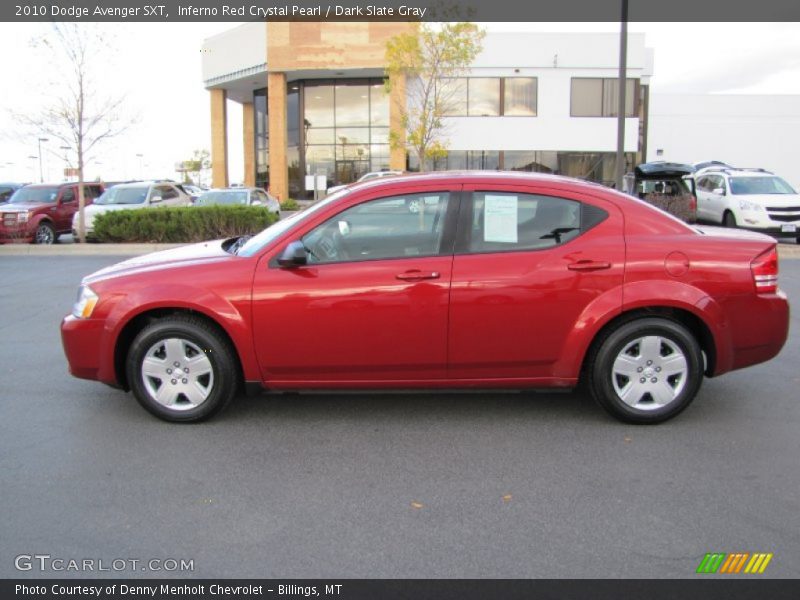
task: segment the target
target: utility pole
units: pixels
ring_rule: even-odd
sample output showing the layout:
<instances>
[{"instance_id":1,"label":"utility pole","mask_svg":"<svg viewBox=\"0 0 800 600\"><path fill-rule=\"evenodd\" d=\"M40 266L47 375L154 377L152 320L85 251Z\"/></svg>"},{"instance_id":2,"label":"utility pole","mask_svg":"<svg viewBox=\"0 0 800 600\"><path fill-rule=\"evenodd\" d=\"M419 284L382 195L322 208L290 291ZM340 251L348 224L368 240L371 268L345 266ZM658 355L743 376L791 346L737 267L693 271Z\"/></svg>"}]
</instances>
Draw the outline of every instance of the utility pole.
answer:
<instances>
[{"instance_id":1,"label":"utility pole","mask_svg":"<svg viewBox=\"0 0 800 600\"><path fill-rule=\"evenodd\" d=\"M625 102L627 87L627 32L628 10L628 0L621 0L621 21L620 44L619 70L618 79L618 91L617 142L615 184L617 190L622 191L624 172L625 168L624 151L625 123L626 106Z\"/></svg>"},{"instance_id":2,"label":"utility pole","mask_svg":"<svg viewBox=\"0 0 800 600\"><path fill-rule=\"evenodd\" d=\"M43 178L42 157L42 150L41 143L49 141L49 139L40 137L38 139L38 153L39 163L40 179L40 183L43 183Z\"/></svg>"}]
</instances>

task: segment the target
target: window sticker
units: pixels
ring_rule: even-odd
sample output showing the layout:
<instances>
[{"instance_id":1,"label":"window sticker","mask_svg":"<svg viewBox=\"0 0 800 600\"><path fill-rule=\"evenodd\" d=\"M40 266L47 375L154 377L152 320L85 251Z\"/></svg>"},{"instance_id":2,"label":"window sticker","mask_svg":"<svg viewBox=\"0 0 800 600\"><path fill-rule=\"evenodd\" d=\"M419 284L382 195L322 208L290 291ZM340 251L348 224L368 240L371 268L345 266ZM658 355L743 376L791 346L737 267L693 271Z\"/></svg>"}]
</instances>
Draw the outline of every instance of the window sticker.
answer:
<instances>
[{"instance_id":1,"label":"window sticker","mask_svg":"<svg viewBox=\"0 0 800 600\"><path fill-rule=\"evenodd\" d=\"M484 200L484 241L489 242L517 243L518 219L518 196L496 195L486 195Z\"/></svg>"}]
</instances>

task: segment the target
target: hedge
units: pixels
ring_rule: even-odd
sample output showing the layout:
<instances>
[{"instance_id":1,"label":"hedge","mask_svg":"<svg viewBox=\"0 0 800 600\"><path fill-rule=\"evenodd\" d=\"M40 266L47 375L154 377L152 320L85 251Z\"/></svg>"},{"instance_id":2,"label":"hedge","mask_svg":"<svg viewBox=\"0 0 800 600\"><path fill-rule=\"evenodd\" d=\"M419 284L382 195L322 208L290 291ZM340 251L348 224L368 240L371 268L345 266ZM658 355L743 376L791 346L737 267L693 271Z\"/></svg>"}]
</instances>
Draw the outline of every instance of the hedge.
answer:
<instances>
[{"instance_id":1,"label":"hedge","mask_svg":"<svg viewBox=\"0 0 800 600\"><path fill-rule=\"evenodd\" d=\"M112 211L97 216L94 222L94 235L100 242L197 242L214 239L257 233L276 221L277 217L262 207L240 206L209 206L207 207L187 207L143 209Z\"/></svg>"}]
</instances>

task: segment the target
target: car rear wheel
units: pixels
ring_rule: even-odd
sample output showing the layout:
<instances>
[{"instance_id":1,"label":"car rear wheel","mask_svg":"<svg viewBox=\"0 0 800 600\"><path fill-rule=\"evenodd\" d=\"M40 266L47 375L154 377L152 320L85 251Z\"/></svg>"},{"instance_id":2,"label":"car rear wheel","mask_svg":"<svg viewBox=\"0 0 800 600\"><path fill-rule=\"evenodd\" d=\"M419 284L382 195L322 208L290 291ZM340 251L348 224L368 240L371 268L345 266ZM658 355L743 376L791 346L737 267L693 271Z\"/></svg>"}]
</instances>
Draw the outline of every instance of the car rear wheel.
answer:
<instances>
[{"instance_id":1,"label":"car rear wheel","mask_svg":"<svg viewBox=\"0 0 800 600\"><path fill-rule=\"evenodd\" d=\"M156 321L142 330L133 341L128 353L127 370L128 381L137 400L144 408L159 418L175 422L192 422L207 419L221 410L233 399L239 386L238 371L233 349L217 330L202 320L191 317L174 317Z\"/></svg>"},{"instance_id":2,"label":"car rear wheel","mask_svg":"<svg viewBox=\"0 0 800 600\"><path fill-rule=\"evenodd\" d=\"M723 226L730 228L736 228L737 224L735 216L731 211L725 211L723 218Z\"/></svg>"},{"instance_id":3,"label":"car rear wheel","mask_svg":"<svg viewBox=\"0 0 800 600\"><path fill-rule=\"evenodd\" d=\"M591 356L587 372L589 387L593 397L611 414L621 421L640 424L654 424L668 420L684 410L696 396L702 382L703 372L703 357L699 344L692 334L680 323L662 318L642 318L622 324L604 337Z\"/></svg>"},{"instance_id":4,"label":"car rear wheel","mask_svg":"<svg viewBox=\"0 0 800 600\"><path fill-rule=\"evenodd\" d=\"M42 222L37 227L34 238L34 243L48 245L53 244L56 240L56 232L52 225L46 222Z\"/></svg>"}]
</instances>

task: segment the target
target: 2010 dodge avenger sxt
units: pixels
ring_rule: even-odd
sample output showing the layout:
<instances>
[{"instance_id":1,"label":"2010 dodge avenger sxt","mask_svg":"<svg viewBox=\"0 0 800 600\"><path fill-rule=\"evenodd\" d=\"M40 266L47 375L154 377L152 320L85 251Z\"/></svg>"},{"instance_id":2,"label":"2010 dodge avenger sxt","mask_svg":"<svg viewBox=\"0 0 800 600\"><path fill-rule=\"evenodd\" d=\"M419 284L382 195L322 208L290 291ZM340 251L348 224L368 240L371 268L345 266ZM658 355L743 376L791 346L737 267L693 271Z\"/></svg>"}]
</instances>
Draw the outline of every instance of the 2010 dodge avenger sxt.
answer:
<instances>
[{"instance_id":1,"label":"2010 dodge avenger sxt","mask_svg":"<svg viewBox=\"0 0 800 600\"><path fill-rule=\"evenodd\" d=\"M246 386L278 390L319 389L572 388L582 381L601 405L620 420L638 423L659 423L680 413L696 396L703 379L768 360L779 352L787 337L789 312L786 296L778 289L778 259L775 240L759 234L692 227L632 197L592 184L556 176L477 172L400 176L351 186L254 236L197 244L135 258L98 271L83 280L73 312L62 323L63 342L72 375L131 390L145 409L168 421L197 421L217 413Z\"/></svg>"}]
</instances>

